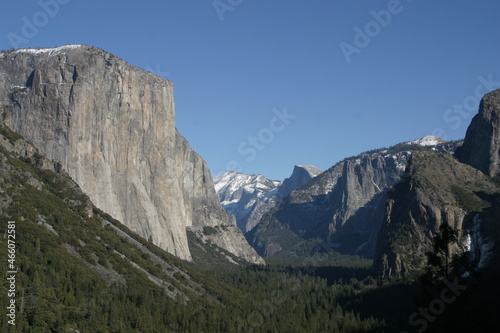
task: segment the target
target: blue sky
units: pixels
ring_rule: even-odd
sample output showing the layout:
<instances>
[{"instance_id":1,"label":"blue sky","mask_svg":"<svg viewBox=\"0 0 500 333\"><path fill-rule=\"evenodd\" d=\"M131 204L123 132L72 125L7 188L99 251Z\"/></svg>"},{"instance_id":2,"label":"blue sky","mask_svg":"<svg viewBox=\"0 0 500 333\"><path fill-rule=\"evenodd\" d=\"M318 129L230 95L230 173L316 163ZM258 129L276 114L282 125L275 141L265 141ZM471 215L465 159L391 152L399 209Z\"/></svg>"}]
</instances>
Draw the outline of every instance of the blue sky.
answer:
<instances>
[{"instance_id":1,"label":"blue sky","mask_svg":"<svg viewBox=\"0 0 500 333\"><path fill-rule=\"evenodd\" d=\"M213 175L236 168L245 173L260 173L272 179L282 179L289 176L295 164L312 164L324 170L344 158L371 149L388 146L435 133L448 140L463 138L471 118L477 111L478 96L500 86L500 2L496 0L484 1L463 1L385 0L381 1L257 0L181 0L139 1L41 0L37 1L1 1L0 50L15 47L50 47L68 44L85 44L100 47L133 64L171 80L174 86L178 130L208 163ZM36 30L29 30L25 25L33 24Z\"/></svg>"}]
</instances>

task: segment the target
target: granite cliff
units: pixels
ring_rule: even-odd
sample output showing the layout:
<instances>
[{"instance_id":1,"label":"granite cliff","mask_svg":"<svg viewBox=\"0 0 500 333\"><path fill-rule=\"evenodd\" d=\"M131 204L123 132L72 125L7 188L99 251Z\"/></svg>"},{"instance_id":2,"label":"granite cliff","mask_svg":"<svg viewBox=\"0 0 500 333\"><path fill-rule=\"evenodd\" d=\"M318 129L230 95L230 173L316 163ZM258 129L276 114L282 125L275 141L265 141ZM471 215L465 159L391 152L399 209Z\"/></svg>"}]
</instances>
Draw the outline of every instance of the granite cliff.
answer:
<instances>
[{"instance_id":1,"label":"granite cliff","mask_svg":"<svg viewBox=\"0 0 500 333\"><path fill-rule=\"evenodd\" d=\"M294 190L304 185L310 180L315 177L319 175L322 171L316 167L311 165L295 165L291 176L285 179L280 187L278 191L278 197L285 197L291 193Z\"/></svg>"},{"instance_id":2,"label":"granite cliff","mask_svg":"<svg viewBox=\"0 0 500 333\"><path fill-rule=\"evenodd\" d=\"M492 177L500 175L500 89L486 94L481 101L478 114L474 116L467 130L463 145L458 149L456 154L458 159L462 162L468 164Z\"/></svg>"},{"instance_id":3,"label":"granite cliff","mask_svg":"<svg viewBox=\"0 0 500 333\"><path fill-rule=\"evenodd\" d=\"M176 130L172 83L133 66L105 51L87 46L73 45L50 49L21 49L0 54L0 100L6 125L32 142L48 158L59 162L62 169L66 171L98 207L124 224L136 233L182 259L192 260L186 234L186 228L196 231L208 227L218 227L219 233L207 239L254 264L263 261L253 250L219 204L214 190L211 176L204 160L192 150L188 143Z\"/></svg>"}]
</instances>

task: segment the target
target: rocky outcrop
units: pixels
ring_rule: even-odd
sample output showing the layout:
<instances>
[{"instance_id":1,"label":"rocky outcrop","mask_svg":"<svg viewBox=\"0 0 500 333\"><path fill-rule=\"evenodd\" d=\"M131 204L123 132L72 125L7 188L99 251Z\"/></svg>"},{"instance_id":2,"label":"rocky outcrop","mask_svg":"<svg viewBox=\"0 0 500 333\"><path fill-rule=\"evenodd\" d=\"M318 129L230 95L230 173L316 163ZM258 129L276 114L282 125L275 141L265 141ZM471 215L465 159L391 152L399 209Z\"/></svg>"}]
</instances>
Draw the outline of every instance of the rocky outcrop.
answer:
<instances>
[{"instance_id":1,"label":"rocky outcrop","mask_svg":"<svg viewBox=\"0 0 500 333\"><path fill-rule=\"evenodd\" d=\"M496 176L500 175L500 89L486 94L481 101L478 114L472 120L467 130L463 145L457 151L456 155L461 162L468 164L490 176Z\"/></svg>"},{"instance_id":2,"label":"rocky outcrop","mask_svg":"<svg viewBox=\"0 0 500 333\"><path fill-rule=\"evenodd\" d=\"M300 187L305 184L310 180L320 174L322 171L316 167L311 165L295 165L291 176L285 179L279 189L278 194L281 197L285 197L291 193L294 190Z\"/></svg>"},{"instance_id":3,"label":"rocky outcrop","mask_svg":"<svg viewBox=\"0 0 500 333\"><path fill-rule=\"evenodd\" d=\"M373 257L378 233L383 220L386 194L389 188L399 181L407 163L408 158L415 149L432 149L444 151L454 151L455 144L442 142L438 137L403 143L387 149L378 149L345 159L319 175L300 188L293 191L264 216L256 227L245 236L261 255L270 256L308 240L320 239L328 249L345 253Z\"/></svg>"},{"instance_id":4,"label":"rocky outcrop","mask_svg":"<svg viewBox=\"0 0 500 333\"><path fill-rule=\"evenodd\" d=\"M418 273L426 264L426 251L432 250L432 239L437 233L442 223L446 222L455 230L459 231L459 238L466 236L471 228L466 225L468 220L488 206L494 193L498 192L499 188L491 179L478 170L459 162L451 155L428 151L418 151L413 153L402 181L391 188L388 193L384 220L378 238L374 265L380 277L394 277L399 278ZM455 245L454 252L459 249Z\"/></svg>"},{"instance_id":5,"label":"rocky outcrop","mask_svg":"<svg viewBox=\"0 0 500 333\"><path fill-rule=\"evenodd\" d=\"M191 260L186 234L187 227L232 225L218 201L208 168L202 158L192 150L187 142L176 130L172 83L133 66L107 52L91 47L76 45L50 49L24 49L0 54L0 99L5 107L4 115L7 126L29 139L47 158L59 161L61 165L98 207L122 222L135 232L182 259ZM236 243L229 247L241 249L239 254L250 258L257 257L240 233L229 237ZM228 227L222 232L233 233L236 229Z\"/></svg>"}]
</instances>

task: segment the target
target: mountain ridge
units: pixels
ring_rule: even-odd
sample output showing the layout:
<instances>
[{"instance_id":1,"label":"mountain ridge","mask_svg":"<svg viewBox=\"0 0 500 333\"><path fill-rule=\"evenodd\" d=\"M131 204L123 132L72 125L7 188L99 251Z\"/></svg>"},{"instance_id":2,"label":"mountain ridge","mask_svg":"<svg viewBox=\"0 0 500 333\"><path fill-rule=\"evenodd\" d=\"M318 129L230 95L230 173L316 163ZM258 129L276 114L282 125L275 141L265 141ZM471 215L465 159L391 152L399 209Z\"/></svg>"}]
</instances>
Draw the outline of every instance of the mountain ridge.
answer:
<instances>
[{"instance_id":1,"label":"mountain ridge","mask_svg":"<svg viewBox=\"0 0 500 333\"><path fill-rule=\"evenodd\" d=\"M415 149L431 149L453 152L457 143L442 143L443 139L428 136L421 139L401 143L388 148L375 149L344 159L314 178L302 187L293 191L266 214L255 228L245 235L257 252L265 257L274 255L281 251L293 251L294 244L300 244L318 239L327 244L330 251L339 251L346 254L357 254L369 257L374 257L377 236L384 214L386 193L390 187L399 181L405 169L408 158ZM437 145L428 145L429 141Z\"/></svg>"}]
</instances>

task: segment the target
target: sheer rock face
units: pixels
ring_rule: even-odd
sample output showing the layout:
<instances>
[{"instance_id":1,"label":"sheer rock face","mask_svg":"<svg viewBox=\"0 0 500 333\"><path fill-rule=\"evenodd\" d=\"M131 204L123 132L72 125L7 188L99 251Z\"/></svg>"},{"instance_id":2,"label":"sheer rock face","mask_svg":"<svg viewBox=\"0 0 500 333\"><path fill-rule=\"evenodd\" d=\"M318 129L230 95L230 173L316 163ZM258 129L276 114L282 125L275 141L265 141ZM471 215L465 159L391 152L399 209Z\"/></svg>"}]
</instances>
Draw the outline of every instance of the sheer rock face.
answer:
<instances>
[{"instance_id":1,"label":"sheer rock face","mask_svg":"<svg viewBox=\"0 0 500 333\"><path fill-rule=\"evenodd\" d=\"M33 142L44 156L61 162L62 166L98 207L122 222L131 229L171 253L183 259L191 260L186 233L186 227L230 225L230 220L218 202L209 171L203 159L191 149L188 143L176 130L172 83L135 67L116 57L99 49L85 46L66 46L54 49L31 50L25 49L0 54L0 99L5 108L4 116L9 127ZM248 246L242 234L229 237L242 243L230 245L240 255L255 263L255 252ZM227 228L228 232L234 232L236 228Z\"/></svg>"},{"instance_id":2,"label":"sheer rock face","mask_svg":"<svg viewBox=\"0 0 500 333\"><path fill-rule=\"evenodd\" d=\"M486 94L481 101L478 114L473 118L467 130L463 146L457 150L457 156L461 162L468 164L490 176L496 176L500 175L500 89Z\"/></svg>"},{"instance_id":3,"label":"sheer rock face","mask_svg":"<svg viewBox=\"0 0 500 333\"><path fill-rule=\"evenodd\" d=\"M285 179L283 183L280 187L278 193L279 197L285 197L291 193L294 190L300 187L305 184L310 180L323 172L314 166L310 165L295 165L292 175L288 178Z\"/></svg>"},{"instance_id":4,"label":"sheer rock face","mask_svg":"<svg viewBox=\"0 0 500 333\"><path fill-rule=\"evenodd\" d=\"M410 152L404 151L396 152L382 149L345 159L319 175L301 187L293 191L273 208L250 233L244 234L261 255L269 256L291 247L285 243L291 238L290 233L300 238L295 242L300 242L305 239L322 239L336 251L351 254L357 254L373 257L376 239L383 217L385 197L388 188L399 180Z\"/></svg>"}]
</instances>

